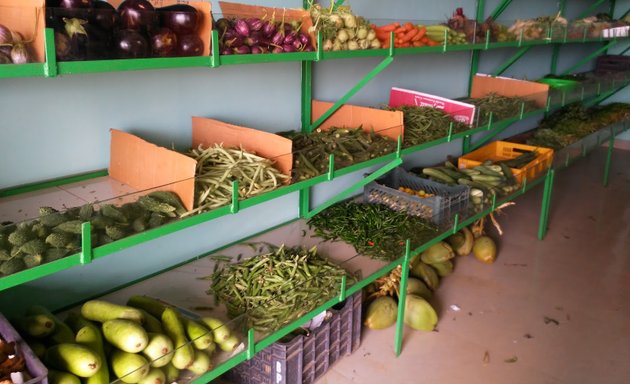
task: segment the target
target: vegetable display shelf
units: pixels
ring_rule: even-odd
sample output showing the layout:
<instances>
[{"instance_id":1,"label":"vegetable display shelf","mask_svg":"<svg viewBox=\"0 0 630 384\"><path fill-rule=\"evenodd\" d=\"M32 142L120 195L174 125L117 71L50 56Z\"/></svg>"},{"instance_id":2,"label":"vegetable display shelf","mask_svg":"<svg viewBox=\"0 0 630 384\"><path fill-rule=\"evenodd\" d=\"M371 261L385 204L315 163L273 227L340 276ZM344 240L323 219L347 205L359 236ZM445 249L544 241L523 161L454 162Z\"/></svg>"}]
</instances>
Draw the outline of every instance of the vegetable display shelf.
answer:
<instances>
[{"instance_id":1,"label":"vegetable display shelf","mask_svg":"<svg viewBox=\"0 0 630 384\"><path fill-rule=\"evenodd\" d=\"M440 139L402 149L397 152L339 169L334 169L335 160L334 155L330 155L329 168L327 172L318 176L291 184L266 193L243 200L232 200L231 204L203 213L174 221L159 227L126 237L108 244L93 247L90 238L90 223L84 223L81 252L0 278L0 291L77 266L88 264L94 260L184 229L228 215L237 213L241 210L299 191L303 191L312 187L367 168L379 165L390 164L390 166L352 186L315 209L302 212L306 217L310 217L336 202L349 196L398 164L391 163L409 155L460 139L468 139L477 134L488 133L492 138L516 122L533 116L537 116L563 106L563 102L557 105L548 104L544 107L524 114L523 109L513 117L494 123L491 115L488 124L455 134L450 130L448 135ZM107 169L87 174L8 189L0 191L0 205L5 213L10 211L21 217L0 217L4 221L27 221L36 217L39 206L47 205L43 202L52 197L60 200L63 206L69 207L78 206L85 203L101 203L114 202L121 196L129 197L150 192L150 190L136 190L113 180L107 174ZM84 200L77 199L77 190L91 191L98 188L99 184L108 186L105 193L84 196ZM238 184L232 183L233 196L237 196ZM615 90L600 90L604 94ZM480 139L477 145L486 140ZM621 87L627 84L616 84Z\"/></svg>"},{"instance_id":2,"label":"vegetable display shelf","mask_svg":"<svg viewBox=\"0 0 630 384\"><path fill-rule=\"evenodd\" d=\"M610 45L629 40L627 37L567 39L524 40L507 42L490 42L488 37L485 42L470 44L450 45L446 42L442 45L430 47L378 49L335 51L325 51L321 49L322 45L318 44L319 50L312 52L303 52L272 54L266 54L220 55L218 51L218 34L217 30L212 30L212 51L210 56L167 58L151 58L58 62L55 57L54 32L51 28L47 28L45 32L45 44L46 62L15 65L0 65L0 78L41 77L54 77L58 75L69 75L108 72L163 69L182 68L210 68L222 65L233 65L278 62L314 62L322 60L369 57L394 57L400 55L410 55L432 53L443 53L463 51L479 51L496 49L530 47L548 45L601 43L605 42Z\"/></svg>"},{"instance_id":3,"label":"vegetable display shelf","mask_svg":"<svg viewBox=\"0 0 630 384\"><path fill-rule=\"evenodd\" d=\"M458 51L472 51L471 77L477 71L480 52L485 50L505 48L525 48L552 44L555 50L552 65L554 73L558 47L563 44L578 43L610 43L625 42L627 38L617 38L609 40L595 39L526 41L499 43L489 42L457 46L451 45L423 48L398 48L365 51L317 52L301 54L223 56L215 55L177 60L165 59L114 60L98 62L57 63L54 58L53 34L47 30L46 49L48 60L43 64L7 65L0 66L0 78L40 76L49 77L66 74L187 67L214 67L222 65L280 61L300 61L307 72L303 80L303 114L304 130L311 130L309 109L305 104L310 104L311 80L310 66L316 61L330 59L381 56L391 61L396 55L402 55ZM546 108L495 123L491 119L487 126L458 134L454 134L434 142L413 147L360 164L339 170L330 167L328 173L302 182L287 186L264 195L242 201L233 200L231 205L227 206L136 235L96 248L91 247L88 224L83 225L83 247L81 253L10 276L0 279L0 287L4 289L82 264L88 263L92 260L191 226L220 217L292 192L298 191L307 197L311 187L343 175L385 162L390 166L401 161L399 157L463 137L465 152L472 134L490 130L494 136L515 121L549 111L553 107L549 103ZM243 361L311 319L323 310L341 301L347 295L358 291L377 278L383 276L399 265L408 265L409 258L490 212L504 202L510 201L542 183L545 187L539 224L539 238L543 238L547 225L550 195L555 169L550 169L544 176L529 182L525 179L520 189L509 196L493 200L491 206L473 216L462 218L456 216L452 227L429 242L414 250L407 246L407 251L396 261L375 268L371 274L348 288L342 283L338 297L333 297L321 306L278 331L263 338L249 331L245 350L225 359L219 366L197 379L195 383L206 383ZM589 102L595 103L603 101L622 86L618 86L605 92L601 89ZM397 354L401 353L403 322L398 322L395 349ZM309 212L308 201L301 198L300 206L303 217L315 213L318 209ZM483 19L485 0L479 0L477 7L478 19ZM497 16L512 0L505 0L491 15ZM616 134L628 128L611 129L610 148ZM165 293L178 291L171 288L170 283L159 286ZM0 192L0 197L14 194L23 189ZM167 273L143 280L139 284L168 275ZM345 191L356 189L370 180L365 180ZM213 47L218 45L216 31L213 35ZM332 200L341 200L343 194ZM182 299L178 304L187 302ZM403 278L403 287L407 281ZM568 101L563 99L561 105ZM399 320L403 317L399 312Z\"/></svg>"},{"instance_id":4,"label":"vegetable display shelf","mask_svg":"<svg viewBox=\"0 0 630 384\"><path fill-rule=\"evenodd\" d=\"M224 307L214 304L212 297L207 294L209 281L204 278L212 274L220 263L244 261L257 253L257 245L269 243L278 245L311 247L316 246L319 252L350 273L362 277L354 284L348 284L345 278L341 280L338 294L325 298L326 302L275 332L267 334L259 333L245 327L246 319L244 315L231 320L226 323L232 330L240 333L241 345L232 353L221 352L215 359L215 368L194 380L196 384L207 383L274 343L309 321L322 312L343 301L347 297L359 291L377 279L387 274L400 265L409 265L410 258L420 253L431 246L493 211L500 204L514 199L547 180L550 174L529 183L525 182L521 188L509 196L493 200L492 205L480 212L467 217L456 215L452 227L444 228L436 238L412 250L408 241L405 253L394 261L390 262L376 260L357 254L352 246L343 242L325 242L315 236L304 219L295 219L261 233L198 256L193 259L144 279L129 283L124 287L116 289L98 298L123 305L132 295L146 295L157 298L200 316L210 316L222 319L227 319ZM404 329L402 319L397 325L396 350L400 354ZM82 304L76 303L64 309L68 310ZM404 301L404 293L400 297Z\"/></svg>"}]
</instances>

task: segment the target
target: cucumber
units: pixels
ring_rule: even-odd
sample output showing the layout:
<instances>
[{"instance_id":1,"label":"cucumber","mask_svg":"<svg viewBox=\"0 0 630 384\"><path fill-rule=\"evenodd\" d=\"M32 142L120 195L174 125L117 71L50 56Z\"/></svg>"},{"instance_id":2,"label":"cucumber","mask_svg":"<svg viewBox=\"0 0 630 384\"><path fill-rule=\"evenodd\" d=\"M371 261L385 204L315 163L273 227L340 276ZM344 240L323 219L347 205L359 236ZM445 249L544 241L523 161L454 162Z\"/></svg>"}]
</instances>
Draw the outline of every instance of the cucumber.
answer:
<instances>
[{"instance_id":1,"label":"cucumber","mask_svg":"<svg viewBox=\"0 0 630 384\"><path fill-rule=\"evenodd\" d=\"M51 335L55 329L55 319L47 314L38 314L34 315L30 315L15 319L14 323L19 330L28 336L36 338L42 338Z\"/></svg>"},{"instance_id":2,"label":"cucumber","mask_svg":"<svg viewBox=\"0 0 630 384\"><path fill-rule=\"evenodd\" d=\"M434 178L444 182L448 184L455 184L456 180L451 177L443 172L435 168L423 168L422 172L423 174Z\"/></svg>"},{"instance_id":3,"label":"cucumber","mask_svg":"<svg viewBox=\"0 0 630 384\"><path fill-rule=\"evenodd\" d=\"M144 356L148 359L152 367L162 367L168 364L172 360L174 353L174 345L172 340L166 335L159 333L149 333L149 341L147 347L142 352Z\"/></svg>"},{"instance_id":4,"label":"cucumber","mask_svg":"<svg viewBox=\"0 0 630 384\"><path fill-rule=\"evenodd\" d=\"M75 375L68 372L59 371L57 370L49 369L47 378L49 384L81 384L81 380Z\"/></svg>"},{"instance_id":5,"label":"cucumber","mask_svg":"<svg viewBox=\"0 0 630 384\"><path fill-rule=\"evenodd\" d=\"M164 330L174 343L175 351L171 362L176 369L186 369L194 362L194 350L192 345L187 338L184 327L177 312L171 308L166 308L161 317Z\"/></svg>"},{"instance_id":6,"label":"cucumber","mask_svg":"<svg viewBox=\"0 0 630 384\"><path fill-rule=\"evenodd\" d=\"M88 347L98 354L102 363L100 368L96 373L85 380L85 384L109 384L109 371L103 345L103 336L99 327L75 313L70 315L67 321L76 331L75 339L77 343L84 345Z\"/></svg>"},{"instance_id":7,"label":"cucumber","mask_svg":"<svg viewBox=\"0 0 630 384\"><path fill-rule=\"evenodd\" d=\"M135 295L129 298L126 305L136 308L142 309L154 316L158 319L161 319L163 311L169 306L164 303L156 299L146 296Z\"/></svg>"},{"instance_id":8,"label":"cucumber","mask_svg":"<svg viewBox=\"0 0 630 384\"><path fill-rule=\"evenodd\" d=\"M27 309L26 314L29 315L44 315L52 319L55 323L55 329L50 335L46 337L45 342L50 345L65 343L75 343L75 337L74 333L67 324L62 321L45 307L40 305L34 305Z\"/></svg>"},{"instance_id":9,"label":"cucumber","mask_svg":"<svg viewBox=\"0 0 630 384\"><path fill-rule=\"evenodd\" d=\"M199 376L207 372L212 369L212 365L211 360L209 355L203 351L199 350L195 350L195 357L192 365L187 369Z\"/></svg>"},{"instance_id":10,"label":"cucumber","mask_svg":"<svg viewBox=\"0 0 630 384\"><path fill-rule=\"evenodd\" d=\"M157 318L149 313L142 309L137 309L143 314L144 320L142 324L146 331L152 333L164 333L161 321Z\"/></svg>"},{"instance_id":11,"label":"cucumber","mask_svg":"<svg viewBox=\"0 0 630 384\"><path fill-rule=\"evenodd\" d=\"M144 318L143 314L138 309L127 306L120 305L101 300L89 300L82 305L81 309L81 313L86 319L96 321L103 323L109 320L118 319L126 319L135 321L139 323L143 322Z\"/></svg>"},{"instance_id":12,"label":"cucumber","mask_svg":"<svg viewBox=\"0 0 630 384\"><path fill-rule=\"evenodd\" d=\"M204 317L200 320L213 331L213 335L215 343L221 343L225 340L231 336L230 329L221 320L211 317Z\"/></svg>"},{"instance_id":13,"label":"cucumber","mask_svg":"<svg viewBox=\"0 0 630 384\"><path fill-rule=\"evenodd\" d=\"M110 356L110 364L113 372L122 382L132 384L138 383L148 375L150 368L148 361L143 356L134 353L130 353L114 349Z\"/></svg>"},{"instance_id":14,"label":"cucumber","mask_svg":"<svg viewBox=\"0 0 630 384\"><path fill-rule=\"evenodd\" d=\"M47 366L62 371L67 371L77 376L85 378L91 377L98 372L102 365L101 358L91 348L75 343L61 343L53 346L47 349L44 357L44 361Z\"/></svg>"},{"instance_id":15,"label":"cucumber","mask_svg":"<svg viewBox=\"0 0 630 384\"><path fill-rule=\"evenodd\" d=\"M165 384L166 377L164 372L161 369L157 368L151 368L146 376L137 383L140 384Z\"/></svg>"},{"instance_id":16,"label":"cucumber","mask_svg":"<svg viewBox=\"0 0 630 384\"><path fill-rule=\"evenodd\" d=\"M174 367L173 364L169 363L164 367L162 369L165 375L166 381L166 383L173 383L178 381L180 373L180 370Z\"/></svg>"},{"instance_id":17,"label":"cucumber","mask_svg":"<svg viewBox=\"0 0 630 384\"><path fill-rule=\"evenodd\" d=\"M204 350L208 348L213 342L213 335L212 331L205 326L194 320L184 317L182 318L188 339L192 341L195 348L199 350Z\"/></svg>"},{"instance_id":18,"label":"cucumber","mask_svg":"<svg viewBox=\"0 0 630 384\"><path fill-rule=\"evenodd\" d=\"M503 177L503 174L492 169L486 166L484 166L478 165L480 166L475 166L473 169L477 170L482 173L480 174L491 176Z\"/></svg>"},{"instance_id":19,"label":"cucumber","mask_svg":"<svg viewBox=\"0 0 630 384\"><path fill-rule=\"evenodd\" d=\"M120 350L130 353L134 353L141 352L148 345L148 335L144 328L141 325L134 321L125 319L115 319L104 322L102 326L103 335L108 342Z\"/></svg>"}]
</instances>

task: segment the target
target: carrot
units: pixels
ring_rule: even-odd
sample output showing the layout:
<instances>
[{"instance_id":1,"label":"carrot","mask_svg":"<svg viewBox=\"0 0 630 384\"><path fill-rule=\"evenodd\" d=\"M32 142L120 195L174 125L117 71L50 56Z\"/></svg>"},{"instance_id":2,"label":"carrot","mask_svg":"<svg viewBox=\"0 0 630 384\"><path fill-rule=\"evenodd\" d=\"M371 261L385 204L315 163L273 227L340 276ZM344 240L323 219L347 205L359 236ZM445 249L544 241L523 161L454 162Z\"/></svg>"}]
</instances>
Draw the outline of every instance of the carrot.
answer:
<instances>
[{"instance_id":1,"label":"carrot","mask_svg":"<svg viewBox=\"0 0 630 384\"><path fill-rule=\"evenodd\" d=\"M399 27L394 30L394 33L402 33L406 32L406 29L403 27Z\"/></svg>"},{"instance_id":2,"label":"carrot","mask_svg":"<svg viewBox=\"0 0 630 384\"><path fill-rule=\"evenodd\" d=\"M410 22L406 22L403 26L408 30L415 29L416 27Z\"/></svg>"},{"instance_id":3,"label":"carrot","mask_svg":"<svg viewBox=\"0 0 630 384\"><path fill-rule=\"evenodd\" d=\"M403 43L412 41L410 40L419 33L419 30L417 28L413 28L402 36L401 40Z\"/></svg>"},{"instance_id":4,"label":"carrot","mask_svg":"<svg viewBox=\"0 0 630 384\"><path fill-rule=\"evenodd\" d=\"M401 44L398 46L402 48L409 47L412 45L409 42L405 42Z\"/></svg>"},{"instance_id":5,"label":"carrot","mask_svg":"<svg viewBox=\"0 0 630 384\"><path fill-rule=\"evenodd\" d=\"M436 41L432 40L429 39L429 43L428 41L427 45L432 46L437 46L442 44Z\"/></svg>"},{"instance_id":6,"label":"carrot","mask_svg":"<svg viewBox=\"0 0 630 384\"><path fill-rule=\"evenodd\" d=\"M412 44L414 47L422 47L424 45L421 41L417 40L419 41L413 41Z\"/></svg>"},{"instance_id":7,"label":"carrot","mask_svg":"<svg viewBox=\"0 0 630 384\"><path fill-rule=\"evenodd\" d=\"M430 40L429 41L428 37L424 36L419 40L423 43L426 44L428 44Z\"/></svg>"},{"instance_id":8,"label":"carrot","mask_svg":"<svg viewBox=\"0 0 630 384\"><path fill-rule=\"evenodd\" d=\"M393 31L397 28L401 26L400 25L398 22L394 22L389 24L388 24L378 27L377 29L384 32L389 32Z\"/></svg>"},{"instance_id":9,"label":"carrot","mask_svg":"<svg viewBox=\"0 0 630 384\"><path fill-rule=\"evenodd\" d=\"M390 32L386 32L376 31L376 36L381 42L385 40L389 40L390 38Z\"/></svg>"},{"instance_id":10,"label":"carrot","mask_svg":"<svg viewBox=\"0 0 630 384\"><path fill-rule=\"evenodd\" d=\"M390 48L390 40L388 39L383 42L382 43L382 48L386 49Z\"/></svg>"},{"instance_id":11,"label":"carrot","mask_svg":"<svg viewBox=\"0 0 630 384\"><path fill-rule=\"evenodd\" d=\"M418 36L421 36L418 38L421 38L425 36L426 32L426 27L424 26L417 28L418 32Z\"/></svg>"}]
</instances>

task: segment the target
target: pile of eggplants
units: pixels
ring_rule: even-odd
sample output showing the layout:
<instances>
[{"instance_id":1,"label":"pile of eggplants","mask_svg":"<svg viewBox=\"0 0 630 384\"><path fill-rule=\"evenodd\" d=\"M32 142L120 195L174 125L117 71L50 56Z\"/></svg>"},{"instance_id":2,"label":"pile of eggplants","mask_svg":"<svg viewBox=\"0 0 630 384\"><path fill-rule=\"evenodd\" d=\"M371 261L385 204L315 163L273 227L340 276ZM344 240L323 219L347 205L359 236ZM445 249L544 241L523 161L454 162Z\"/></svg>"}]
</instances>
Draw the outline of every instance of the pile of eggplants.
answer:
<instances>
[{"instance_id":1,"label":"pile of eggplants","mask_svg":"<svg viewBox=\"0 0 630 384\"><path fill-rule=\"evenodd\" d=\"M178 4L159 8L155 8L148 0L125 0L116 9L106 1L94 0L46 0L46 26L55 30L55 44L57 61L71 61L160 57L181 57L203 55L204 43L197 32L203 16L192 6L185 4Z\"/></svg>"},{"instance_id":2,"label":"pile of eggplants","mask_svg":"<svg viewBox=\"0 0 630 384\"><path fill-rule=\"evenodd\" d=\"M219 34L220 44L220 54L224 55L239 54L253 54L299 52L309 52L314 51L314 47L308 34L300 31L301 24L297 21L289 22L279 22L252 17L250 18L220 18L215 24Z\"/></svg>"}]
</instances>

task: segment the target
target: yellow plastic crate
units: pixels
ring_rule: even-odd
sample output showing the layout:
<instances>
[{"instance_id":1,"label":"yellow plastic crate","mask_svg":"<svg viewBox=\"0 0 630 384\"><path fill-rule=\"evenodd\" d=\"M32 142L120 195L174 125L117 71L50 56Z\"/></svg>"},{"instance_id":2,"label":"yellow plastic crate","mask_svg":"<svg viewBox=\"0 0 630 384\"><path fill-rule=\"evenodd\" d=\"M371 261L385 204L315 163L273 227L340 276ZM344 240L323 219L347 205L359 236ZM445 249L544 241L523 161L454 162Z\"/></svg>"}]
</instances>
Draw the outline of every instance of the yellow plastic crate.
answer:
<instances>
[{"instance_id":1,"label":"yellow plastic crate","mask_svg":"<svg viewBox=\"0 0 630 384\"><path fill-rule=\"evenodd\" d=\"M549 148L540 147L501 141L495 141L467 154L461 156L458 160L458 168L471 168L480 164L487 160L497 161L513 159L526 152L531 151L535 151L539 154L535 159L521 168L512 168L512 171L518 183L521 184L525 176L529 182L530 181L542 175L552 165L554 150Z\"/></svg>"}]
</instances>

